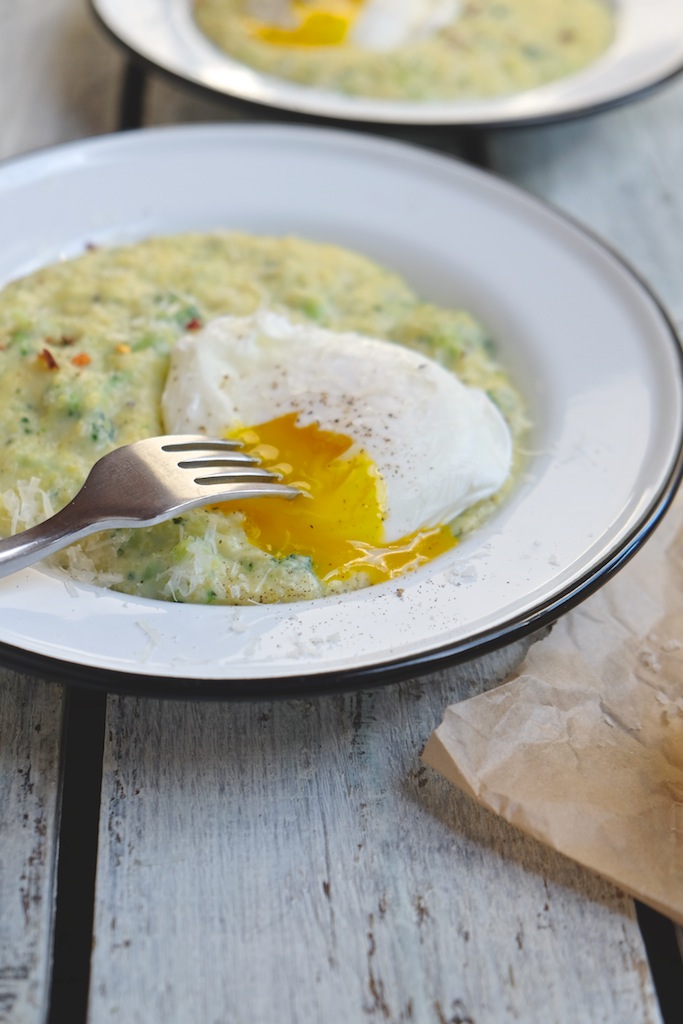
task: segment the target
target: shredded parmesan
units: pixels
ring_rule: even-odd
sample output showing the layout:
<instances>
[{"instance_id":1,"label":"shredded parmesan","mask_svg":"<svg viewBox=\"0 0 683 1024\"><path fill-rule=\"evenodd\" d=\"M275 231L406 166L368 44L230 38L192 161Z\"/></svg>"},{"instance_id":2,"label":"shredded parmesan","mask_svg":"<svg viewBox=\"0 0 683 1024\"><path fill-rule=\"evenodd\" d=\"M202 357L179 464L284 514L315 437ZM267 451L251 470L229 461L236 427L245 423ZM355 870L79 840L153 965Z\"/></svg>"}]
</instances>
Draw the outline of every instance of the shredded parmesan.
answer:
<instances>
[{"instance_id":1,"label":"shredded parmesan","mask_svg":"<svg viewBox=\"0 0 683 1024\"><path fill-rule=\"evenodd\" d=\"M11 519L11 535L31 527L54 515L53 508L49 495L41 488L39 479L34 477L29 481L18 481L15 489L10 489L0 494L1 499Z\"/></svg>"}]
</instances>

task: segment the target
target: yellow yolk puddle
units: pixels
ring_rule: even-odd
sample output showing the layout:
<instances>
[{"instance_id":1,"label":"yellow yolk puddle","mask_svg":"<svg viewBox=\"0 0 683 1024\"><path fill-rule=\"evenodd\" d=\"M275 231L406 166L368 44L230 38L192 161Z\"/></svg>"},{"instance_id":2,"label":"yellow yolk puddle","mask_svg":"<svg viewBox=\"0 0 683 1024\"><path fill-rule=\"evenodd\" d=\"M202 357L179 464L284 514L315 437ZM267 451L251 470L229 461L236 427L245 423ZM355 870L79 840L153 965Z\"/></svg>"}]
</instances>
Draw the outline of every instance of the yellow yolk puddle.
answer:
<instances>
[{"instance_id":1,"label":"yellow yolk puddle","mask_svg":"<svg viewBox=\"0 0 683 1024\"><path fill-rule=\"evenodd\" d=\"M383 541L382 481L371 459L362 451L346 455L355 443L344 435L320 429L316 423L303 427L297 425L297 413L290 413L255 427L237 430L229 435L243 441L246 451L257 456L264 466L280 474L284 482L300 488L306 494L289 501L267 498L225 503L221 506L225 512L240 511L244 517L244 529L253 544L279 558L295 554L310 557L317 576L326 581L345 579L357 571L366 572L371 583L391 579L432 559L453 547L456 541L447 526L420 531L392 543Z\"/></svg>"},{"instance_id":2,"label":"yellow yolk puddle","mask_svg":"<svg viewBox=\"0 0 683 1024\"><path fill-rule=\"evenodd\" d=\"M263 41L280 46L334 46L344 42L363 0L338 0L319 7L296 0L290 5L297 23L291 28L274 25L250 19L251 31Z\"/></svg>"}]
</instances>

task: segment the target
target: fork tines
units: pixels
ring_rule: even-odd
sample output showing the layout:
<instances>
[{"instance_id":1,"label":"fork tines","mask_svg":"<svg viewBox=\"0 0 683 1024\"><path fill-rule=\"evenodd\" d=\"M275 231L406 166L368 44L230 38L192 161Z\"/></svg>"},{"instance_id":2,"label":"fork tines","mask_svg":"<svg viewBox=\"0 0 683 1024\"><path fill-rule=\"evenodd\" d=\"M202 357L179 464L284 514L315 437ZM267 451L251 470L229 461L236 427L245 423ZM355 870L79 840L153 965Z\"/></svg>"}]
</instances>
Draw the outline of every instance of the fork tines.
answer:
<instances>
[{"instance_id":1,"label":"fork tines","mask_svg":"<svg viewBox=\"0 0 683 1024\"><path fill-rule=\"evenodd\" d=\"M161 445L162 450L171 452L196 451L208 450L209 451L234 451L242 448L242 442L235 439L221 439L197 437L195 438L189 438L181 442L169 442Z\"/></svg>"},{"instance_id":2,"label":"fork tines","mask_svg":"<svg viewBox=\"0 0 683 1024\"><path fill-rule=\"evenodd\" d=\"M162 445L162 450L170 452L186 453L198 452L196 456L177 462L179 468L201 472L213 468L226 471L195 476L194 480L196 484L211 485L238 483L267 483L281 481L280 475L262 467L257 458L240 450L243 442L234 439L189 438L184 441L174 441ZM198 454L206 451L212 454Z\"/></svg>"}]
</instances>

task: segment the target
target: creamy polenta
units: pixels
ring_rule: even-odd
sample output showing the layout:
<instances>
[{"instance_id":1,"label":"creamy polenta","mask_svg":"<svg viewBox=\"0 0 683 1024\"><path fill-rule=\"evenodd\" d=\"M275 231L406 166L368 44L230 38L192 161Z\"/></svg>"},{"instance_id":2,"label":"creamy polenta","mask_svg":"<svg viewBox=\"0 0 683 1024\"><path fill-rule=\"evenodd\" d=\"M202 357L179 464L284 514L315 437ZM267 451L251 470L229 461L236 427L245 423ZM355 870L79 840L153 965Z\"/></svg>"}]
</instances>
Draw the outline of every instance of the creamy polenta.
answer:
<instances>
[{"instance_id":1,"label":"creamy polenta","mask_svg":"<svg viewBox=\"0 0 683 1024\"><path fill-rule=\"evenodd\" d=\"M256 22L250 17L246 0L194 0L194 15L199 28L221 49L248 66L284 79L351 95L394 100L436 101L500 96L532 89L574 73L596 60L613 43L615 12L609 0L464 0L453 22L426 36L381 53L366 49L347 40L335 45L285 45L271 41L255 30ZM325 9L324 2L312 7Z\"/></svg>"},{"instance_id":2,"label":"creamy polenta","mask_svg":"<svg viewBox=\"0 0 683 1024\"><path fill-rule=\"evenodd\" d=\"M357 254L336 247L292 239L276 239L233 233L213 233L157 238L120 248L91 248L78 258L54 264L6 286L0 294L0 397L3 455L0 466L0 530L5 536L34 524L66 504L77 492L94 462L109 450L137 439L164 433L160 404L172 350L178 338L220 315L246 315L263 308L286 315L291 322L312 322L337 331L353 331L401 344L430 356L471 384L486 390L503 414L518 445L526 424L522 400L494 358L492 343L483 327L464 311L439 308L421 301L401 278ZM318 578L309 557L274 557L252 544L244 530L240 513L201 508L154 527L101 532L52 557L74 576L132 594L175 601L236 604L307 599L369 584L362 572L327 585ZM452 526L456 536L476 526L504 496L504 490L462 514Z\"/></svg>"}]
</instances>

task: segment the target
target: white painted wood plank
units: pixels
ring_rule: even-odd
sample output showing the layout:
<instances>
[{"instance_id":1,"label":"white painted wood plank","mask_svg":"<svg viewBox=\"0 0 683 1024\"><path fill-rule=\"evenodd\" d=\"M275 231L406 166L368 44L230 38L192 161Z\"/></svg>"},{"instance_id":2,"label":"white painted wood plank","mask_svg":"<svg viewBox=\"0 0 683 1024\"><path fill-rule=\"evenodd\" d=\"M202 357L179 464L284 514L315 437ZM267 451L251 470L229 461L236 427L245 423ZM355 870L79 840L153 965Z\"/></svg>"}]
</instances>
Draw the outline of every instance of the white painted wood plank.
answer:
<instances>
[{"instance_id":1,"label":"white painted wood plank","mask_svg":"<svg viewBox=\"0 0 683 1024\"><path fill-rule=\"evenodd\" d=\"M611 244L645 277L669 309L680 328L683 324L683 183L683 77L657 93L629 106L569 124L494 133L489 148L496 171L560 207Z\"/></svg>"},{"instance_id":2,"label":"white painted wood plank","mask_svg":"<svg viewBox=\"0 0 683 1024\"><path fill-rule=\"evenodd\" d=\"M45 683L25 678L0 668L0 1021L21 1024L40 1024L46 1020L49 987L55 891L55 866L58 828L59 758L62 717L62 689Z\"/></svg>"},{"instance_id":3,"label":"white painted wood plank","mask_svg":"<svg viewBox=\"0 0 683 1024\"><path fill-rule=\"evenodd\" d=\"M422 765L418 754L445 706L493 681L495 660L370 693L269 704L225 706L148 702L119 697L110 701L104 778L89 1024L113 1020L181 1022L342 1024L374 1018L393 1022L522 1021L540 1024L660 1020L630 900L607 884L527 838L475 804Z\"/></svg>"},{"instance_id":4,"label":"white painted wood plank","mask_svg":"<svg viewBox=\"0 0 683 1024\"><path fill-rule=\"evenodd\" d=\"M4 0L0 5L0 159L33 149L115 129L116 123L119 80L123 61L119 51L98 28L82 0L22 0L18 2Z\"/></svg>"}]
</instances>

